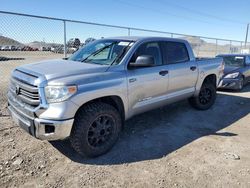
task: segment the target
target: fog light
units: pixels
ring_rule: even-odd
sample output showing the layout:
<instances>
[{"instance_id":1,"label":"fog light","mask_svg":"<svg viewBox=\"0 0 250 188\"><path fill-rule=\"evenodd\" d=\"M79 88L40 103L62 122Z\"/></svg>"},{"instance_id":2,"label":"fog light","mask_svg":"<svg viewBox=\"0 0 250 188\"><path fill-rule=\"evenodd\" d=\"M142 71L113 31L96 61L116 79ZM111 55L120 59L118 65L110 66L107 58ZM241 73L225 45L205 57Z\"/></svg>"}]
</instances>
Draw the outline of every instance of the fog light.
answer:
<instances>
[{"instance_id":1,"label":"fog light","mask_svg":"<svg viewBox=\"0 0 250 188\"><path fill-rule=\"evenodd\" d=\"M45 133L48 134L56 132L55 131L55 127L52 125L45 125Z\"/></svg>"}]
</instances>

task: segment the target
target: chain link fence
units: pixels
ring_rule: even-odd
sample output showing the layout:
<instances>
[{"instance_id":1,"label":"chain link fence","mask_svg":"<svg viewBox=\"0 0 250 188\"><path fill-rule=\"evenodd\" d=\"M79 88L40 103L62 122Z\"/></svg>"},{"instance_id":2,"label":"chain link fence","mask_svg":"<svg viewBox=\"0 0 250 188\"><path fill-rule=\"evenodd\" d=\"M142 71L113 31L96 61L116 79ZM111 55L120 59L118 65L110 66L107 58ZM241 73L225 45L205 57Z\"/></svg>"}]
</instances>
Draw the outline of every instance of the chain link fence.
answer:
<instances>
[{"instance_id":1,"label":"chain link fence","mask_svg":"<svg viewBox=\"0 0 250 188\"><path fill-rule=\"evenodd\" d=\"M187 39L190 42L197 57L213 57L218 54L227 53L240 53L244 51L250 50L250 44L245 45L243 41L230 40L198 36L194 36L182 34L136 28L94 23L72 20L54 18L8 12L0 11L0 92L0 114L1 116L1 111L7 104L6 96L9 79L12 70L16 67L25 64L48 59L55 59L62 58L69 55L80 47L95 39L116 36L158 36Z\"/></svg>"}]
</instances>

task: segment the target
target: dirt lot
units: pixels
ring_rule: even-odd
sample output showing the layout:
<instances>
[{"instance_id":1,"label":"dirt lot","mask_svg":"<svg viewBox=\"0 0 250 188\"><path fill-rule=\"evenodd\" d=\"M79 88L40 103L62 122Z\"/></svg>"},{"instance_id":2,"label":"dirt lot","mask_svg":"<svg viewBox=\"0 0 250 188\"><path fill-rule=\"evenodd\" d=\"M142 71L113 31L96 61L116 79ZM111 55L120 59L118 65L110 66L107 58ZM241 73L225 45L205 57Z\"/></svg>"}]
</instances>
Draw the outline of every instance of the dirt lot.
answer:
<instances>
[{"instance_id":1,"label":"dirt lot","mask_svg":"<svg viewBox=\"0 0 250 188\"><path fill-rule=\"evenodd\" d=\"M0 187L125 187L250 187L250 133L249 129L250 115L250 85L242 93L227 92L218 92L218 97L215 105L209 111L198 111L191 108L186 101L181 102L137 116L127 122L119 141L108 154L94 159L83 159L70 148L68 141L49 142L36 140L14 125L4 111L0 120Z\"/></svg>"},{"instance_id":2,"label":"dirt lot","mask_svg":"<svg viewBox=\"0 0 250 188\"><path fill-rule=\"evenodd\" d=\"M48 52L1 52L0 56L21 58L25 60L0 61L0 149L0 187L119 187L250 187L250 148L249 144L250 138L249 126L250 118L250 85L242 93L228 92L218 92L218 98L213 108L204 112L194 110L184 101L137 116L127 122L119 141L109 153L96 159L83 159L71 149L68 141L49 142L36 140L12 123L4 106L6 105L6 93L10 72L16 66L45 59L60 58L63 54L55 54Z\"/></svg>"},{"instance_id":3,"label":"dirt lot","mask_svg":"<svg viewBox=\"0 0 250 188\"><path fill-rule=\"evenodd\" d=\"M16 67L21 65L35 62L48 59L55 59L62 58L64 54L58 54L50 52L33 51L0 51L0 59L4 57L5 58L13 58L15 59L10 59L6 61L0 61L0 110L1 110L6 103L6 96L9 79L12 70Z\"/></svg>"}]
</instances>

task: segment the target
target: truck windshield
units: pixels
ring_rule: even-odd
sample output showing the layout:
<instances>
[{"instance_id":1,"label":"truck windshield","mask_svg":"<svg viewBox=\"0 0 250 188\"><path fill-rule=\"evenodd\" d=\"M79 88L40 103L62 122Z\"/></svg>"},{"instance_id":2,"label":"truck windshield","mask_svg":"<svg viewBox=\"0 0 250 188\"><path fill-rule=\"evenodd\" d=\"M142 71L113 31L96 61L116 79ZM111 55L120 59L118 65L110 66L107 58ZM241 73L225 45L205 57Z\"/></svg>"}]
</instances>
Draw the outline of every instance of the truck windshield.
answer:
<instances>
[{"instance_id":1,"label":"truck windshield","mask_svg":"<svg viewBox=\"0 0 250 188\"><path fill-rule=\"evenodd\" d=\"M226 66L232 66L239 67L244 66L244 62L245 60L244 56L224 56L223 59Z\"/></svg>"},{"instance_id":2,"label":"truck windshield","mask_svg":"<svg viewBox=\"0 0 250 188\"><path fill-rule=\"evenodd\" d=\"M88 63L99 64L104 65L119 64L122 58L130 47L135 43L132 41L112 40L98 40L91 43L80 49L74 54L70 57L69 56L69 60L76 61L80 61L84 63Z\"/></svg>"}]
</instances>

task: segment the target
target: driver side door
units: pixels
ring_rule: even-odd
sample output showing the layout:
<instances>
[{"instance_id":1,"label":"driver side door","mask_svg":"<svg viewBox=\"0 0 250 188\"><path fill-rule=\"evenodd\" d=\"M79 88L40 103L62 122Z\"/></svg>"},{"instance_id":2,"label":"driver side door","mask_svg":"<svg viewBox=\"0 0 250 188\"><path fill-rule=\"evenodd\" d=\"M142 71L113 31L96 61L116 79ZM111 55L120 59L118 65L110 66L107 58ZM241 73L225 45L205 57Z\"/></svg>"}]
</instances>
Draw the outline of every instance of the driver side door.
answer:
<instances>
[{"instance_id":1,"label":"driver side door","mask_svg":"<svg viewBox=\"0 0 250 188\"><path fill-rule=\"evenodd\" d=\"M161 98L162 100L162 96L166 95L168 86L168 66L163 64L160 45L158 42L148 42L143 44L139 47L131 58L130 63L135 63L137 57L142 56L152 56L154 59L154 66L148 67L134 67L132 68L128 66L127 75L129 106L129 112L133 115L155 108L162 105Z\"/></svg>"}]
</instances>

